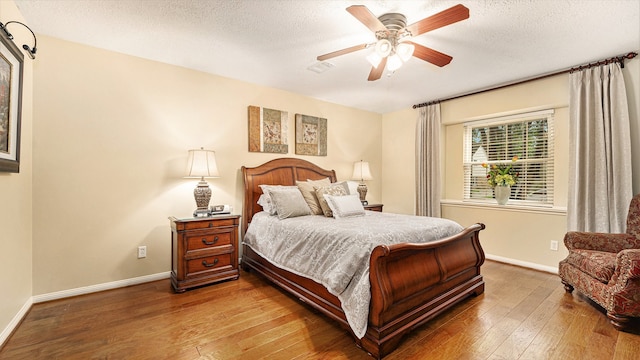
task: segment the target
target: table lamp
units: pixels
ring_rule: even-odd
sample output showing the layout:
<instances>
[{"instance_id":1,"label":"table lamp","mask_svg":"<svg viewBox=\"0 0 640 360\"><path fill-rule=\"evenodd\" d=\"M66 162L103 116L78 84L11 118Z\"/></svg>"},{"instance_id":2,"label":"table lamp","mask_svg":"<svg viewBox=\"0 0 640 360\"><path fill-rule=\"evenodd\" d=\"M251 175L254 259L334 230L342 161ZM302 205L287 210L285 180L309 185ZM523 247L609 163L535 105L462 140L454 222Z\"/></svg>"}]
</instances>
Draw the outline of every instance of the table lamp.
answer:
<instances>
[{"instance_id":1,"label":"table lamp","mask_svg":"<svg viewBox=\"0 0 640 360\"><path fill-rule=\"evenodd\" d=\"M211 190L204 178L216 178L220 177L217 167L215 155L215 151L200 149L189 150L187 166L185 178L201 178L194 190L194 195L197 207L193 214L194 217L210 215L209 204L211 197Z\"/></svg>"},{"instance_id":2,"label":"table lamp","mask_svg":"<svg viewBox=\"0 0 640 360\"><path fill-rule=\"evenodd\" d=\"M369 162L360 161L354 163L353 171L352 180L359 180L360 182L358 186L357 190L359 194L360 200L363 205L367 205L368 203L365 198L366 198L367 188L366 184L363 182L366 180L372 180L371 171L370 173Z\"/></svg>"}]
</instances>

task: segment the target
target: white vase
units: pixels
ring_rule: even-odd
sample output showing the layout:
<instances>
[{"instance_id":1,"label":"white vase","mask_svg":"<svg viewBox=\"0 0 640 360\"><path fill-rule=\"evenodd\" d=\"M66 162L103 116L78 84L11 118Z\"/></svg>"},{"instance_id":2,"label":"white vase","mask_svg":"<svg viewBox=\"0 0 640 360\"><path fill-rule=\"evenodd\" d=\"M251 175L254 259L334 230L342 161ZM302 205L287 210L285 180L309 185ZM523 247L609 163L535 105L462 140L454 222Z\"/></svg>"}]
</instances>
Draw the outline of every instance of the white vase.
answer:
<instances>
[{"instance_id":1,"label":"white vase","mask_svg":"<svg viewBox=\"0 0 640 360\"><path fill-rule=\"evenodd\" d=\"M509 199L511 191L511 187L508 185L504 185L506 186L496 186L494 189L494 195L496 200L499 205L505 205Z\"/></svg>"}]
</instances>

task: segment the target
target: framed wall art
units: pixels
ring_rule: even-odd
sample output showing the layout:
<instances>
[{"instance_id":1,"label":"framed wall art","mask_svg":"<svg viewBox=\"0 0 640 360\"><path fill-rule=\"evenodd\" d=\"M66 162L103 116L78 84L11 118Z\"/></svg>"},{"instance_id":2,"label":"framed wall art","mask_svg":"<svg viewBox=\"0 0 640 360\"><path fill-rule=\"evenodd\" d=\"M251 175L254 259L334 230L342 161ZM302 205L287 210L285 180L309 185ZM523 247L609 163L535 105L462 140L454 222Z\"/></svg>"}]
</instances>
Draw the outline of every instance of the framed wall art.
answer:
<instances>
[{"instance_id":1,"label":"framed wall art","mask_svg":"<svg viewBox=\"0 0 640 360\"><path fill-rule=\"evenodd\" d=\"M288 112L254 106L248 106L249 132L249 152L283 153L284 154L288 153L287 133L288 127Z\"/></svg>"},{"instance_id":2,"label":"framed wall art","mask_svg":"<svg viewBox=\"0 0 640 360\"><path fill-rule=\"evenodd\" d=\"M302 155L327 156L327 120L328 119L299 114L295 114L296 135L295 154Z\"/></svg>"},{"instance_id":3,"label":"framed wall art","mask_svg":"<svg viewBox=\"0 0 640 360\"><path fill-rule=\"evenodd\" d=\"M0 38L0 172L6 172L19 173L20 148L20 135L22 100L22 88L23 66L24 56L14 43L2 35Z\"/></svg>"}]
</instances>

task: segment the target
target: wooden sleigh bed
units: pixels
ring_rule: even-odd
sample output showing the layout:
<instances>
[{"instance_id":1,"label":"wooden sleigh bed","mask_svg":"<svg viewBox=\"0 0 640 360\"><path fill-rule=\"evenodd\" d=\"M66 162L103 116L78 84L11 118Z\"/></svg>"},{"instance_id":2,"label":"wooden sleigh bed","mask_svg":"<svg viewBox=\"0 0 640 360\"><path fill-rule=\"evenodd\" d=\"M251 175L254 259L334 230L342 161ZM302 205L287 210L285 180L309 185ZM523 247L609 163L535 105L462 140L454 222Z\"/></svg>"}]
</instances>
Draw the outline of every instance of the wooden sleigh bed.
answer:
<instances>
[{"instance_id":1,"label":"wooden sleigh bed","mask_svg":"<svg viewBox=\"0 0 640 360\"><path fill-rule=\"evenodd\" d=\"M398 345L403 335L426 322L469 296L476 296L484 293L484 282L479 270L485 259L479 240L478 232L486 227L482 224L474 224L456 235L443 239L423 244L403 243L389 246L381 245L375 247L370 258L369 278L371 290L371 298L367 330L363 338L354 337L356 344L374 357L380 359L394 350ZM242 229L245 234L254 214L263 210L257 203L262 191L259 185L295 185L296 180L304 181L330 178L332 182L336 181L335 171L323 169L302 159L279 158L253 168L242 167L245 190ZM243 245L242 268L262 275L298 298L336 321L352 333L340 304L340 300L317 282L281 269L260 256L247 245Z\"/></svg>"}]
</instances>

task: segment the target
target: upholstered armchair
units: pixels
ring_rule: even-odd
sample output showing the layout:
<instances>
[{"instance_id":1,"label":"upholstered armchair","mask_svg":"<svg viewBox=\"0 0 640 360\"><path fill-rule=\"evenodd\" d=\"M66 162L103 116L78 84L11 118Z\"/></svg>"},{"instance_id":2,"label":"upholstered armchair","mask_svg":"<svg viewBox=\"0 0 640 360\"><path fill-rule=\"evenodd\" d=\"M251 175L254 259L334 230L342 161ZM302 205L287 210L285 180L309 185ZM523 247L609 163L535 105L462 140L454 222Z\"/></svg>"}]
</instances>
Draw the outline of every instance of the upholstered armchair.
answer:
<instances>
[{"instance_id":1,"label":"upholstered armchair","mask_svg":"<svg viewBox=\"0 0 640 360\"><path fill-rule=\"evenodd\" d=\"M570 293L576 289L604 308L612 324L616 329L624 331L629 329L629 325L640 320L640 193L631 200L627 221L627 233L623 234L592 233L584 232L569 232L565 235L564 242L570 254L559 263L559 274L566 290Z\"/></svg>"}]
</instances>

